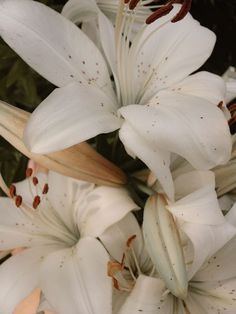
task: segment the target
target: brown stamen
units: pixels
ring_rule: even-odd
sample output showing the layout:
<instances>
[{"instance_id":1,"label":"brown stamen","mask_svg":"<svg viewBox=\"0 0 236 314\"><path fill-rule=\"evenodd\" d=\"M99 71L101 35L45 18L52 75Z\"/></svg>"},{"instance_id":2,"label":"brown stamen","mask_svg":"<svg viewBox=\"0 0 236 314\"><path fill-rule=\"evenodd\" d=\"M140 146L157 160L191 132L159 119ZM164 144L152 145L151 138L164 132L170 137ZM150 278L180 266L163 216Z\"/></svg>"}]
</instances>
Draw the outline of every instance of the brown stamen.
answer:
<instances>
[{"instance_id":1,"label":"brown stamen","mask_svg":"<svg viewBox=\"0 0 236 314\"><path fill-rule=\"evenodd\" d=\"M146 24L150 24L152 23L159 18L160 18L168 14L173 8L173 4L176 3L180 3L182 4L181 8L177 14L175 15L171 21L173 23L177 22L183 19L191 9L192 0L172 0L168 2L165 5L158 9L153 13L146 19Z\"/></svg>"},{"instance_id":2,"label":"brown stamen","mask_svg":"<svg viewBox=\"0 0 236 314\"><path fill-rule=\"evenodd\" d=\"M22 203L22 197L19 195L17 195L15 199L15 203L16 207L20 207Z\"/></svg>"},{"instance_id":3,"label":"brown stamen","mask_svg":"<svg viewBox=\"0 0 236 314\"><path fill-rule=\"evenodd\" d=\"M136 237L136 235L131 236L129 239L128 239L126 243L127 247L130 247L132 242Z\"/></svg>"},{"instance_id":4,"label":"brown stamen","mask_svg":"<svg viewBox=\"0 0 236 314\"><path fill-rule=\"evenodd\" d=\"M171 21L173 23L175 23L183 19L187 14L190 10L191 8L192 0L184 0L184 1L180 10Z\"/></svg>"},{"instance_id":5,"label":"brown stamen","mask_svg":"<svg viewBox=\"0 0 236 314\"><path fill-rule=\"evenodd\" d=\"M48 184L45 184L42 191L42 194L47 194L49 190L49 188Z\"/></svg>"},{"instance_id":6,"label":"brown stamen","mask_svg":"<svg viewBox=\"0 0 236 314\"><path fill-rule=\"evenodd\" d=\"M33 172L33 169L31 168L27 168L26 171L26 177L31 177Z\"/></svg>"},{"instance_id":7,"label":"brown stamen","mask_svg":"<svg viewBox=\"0 0 236 314\"><path fill-rule=\"evenodd\" d=\"M9 189L9 193L12 199L13 198L16 196L16 186L12 184Z\"/></svg>"},{"instance_id":8,"label":"brown stamen","mask_svg":"<svg viewBox=\"0 0 236 314\"><path fill-rule=\"evenodd\" d=\"M158 9L149 16L146 20L146 24L150 24L157 20L157 19L162 17L166 15L173 9L173 5L170 3Z\"/></svg>"},{"instance_id":9,"label":"brown stamen","mask_svg":"<svg viewBox=\"0 0 236 314\"><path fill-rule=\"evenodd\" d=\"M37 177L33 177L32 180L33 184L36 186L38 183L38 178Z\"/></svg>"},{"instance_id":10,"label":"brown stamen","mask_svg":"<svg viewBox=\"0 0 236 314\"><path fill-rule=\"evenodd\" d=\"M39 205L41 201L40 196L37 195L37 197L36 195L33 201L33 204L32 205L34 209L38 209L37 208Z\"/></svg>"},{"instance_id":11,"label":"brown stamen","mask_svg":"<svg viewBox=\"0 0 236 314\"><path fill-rule=\"evenodd\" d=\"M131 0L129 3L129 8L130 10L134 10L140 0Z\"/></svg>"},{"instance_id":12,"label":"brown stamen","mask_svg":"<svg viewBox=\"0 0 236 314\"><path fill-rule=\"evenodd\" d=\"M231 114L235 113L233 112L236 111L236 103L232 103L234 104L230 104L228 107L229 110Z\"/></svg>"}]
</instances>

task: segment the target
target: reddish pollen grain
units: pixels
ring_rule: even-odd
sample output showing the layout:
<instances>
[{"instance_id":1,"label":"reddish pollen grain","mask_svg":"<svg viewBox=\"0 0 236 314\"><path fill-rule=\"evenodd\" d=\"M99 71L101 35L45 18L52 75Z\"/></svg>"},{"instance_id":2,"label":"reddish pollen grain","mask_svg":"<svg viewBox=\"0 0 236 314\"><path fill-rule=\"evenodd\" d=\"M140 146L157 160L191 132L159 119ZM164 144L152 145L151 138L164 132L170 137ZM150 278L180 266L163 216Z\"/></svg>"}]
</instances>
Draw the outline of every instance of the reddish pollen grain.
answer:
<instances>
[{"instance_id":1,"label":"reddish pollen grain","mask_svg":"<svg viewBox=\"0 0 236 314\"><path fill-rule=\"evenodd\" d=\"M15 199L15 203L16 207L20 207L22 203L22 197L19 195L17 195Z\"/></svg>"},{"instance_id":2,"label":"reddish pollen grain","mask_svg":"<svg viewBox=\"0 0 236 314\"><path fill-rule=\"evenodd\" d=\"M33 169L31 168L27 168L26 171L26 177L31 177L33 173Z\"/></svg>"},{"instance_id":3,"label":"reddish pollen grain","mask_svg":"<svg viewBox=\"0 0 236 314\"><path fill-rule=\"evenodd\" d=\"M38 183L38 178L37 177L33 177L32 180L33 184L36 186Z\"/></svg>"},{"instance_id":4,"label":"reddish pollen grain","mask_svg":"<svg viewBox=\"0 0 236 314\"><path fill-rule=\"evenodd\" d=\"M129 239L128 239L126 243L127 247L130 247L132 242L136 237L136 235L131 236Z\"/></svg>"},{"instance_id":5,"label":"reddish pollen grain","mask_svg":"<svg viewBox=\"0 0 236 314\"><path fill-rule=\"evenodd\" d=\"M16 186L15 185L11 185L9 189L9 193L12 199L13 198L16 196Z\"/></svg>"},{"instance_id":6,"label":"reddish pollen grain","mask_svg":"<svg viewBox=\"0 0 236 314\"><path fill-rule=\"evenodd\" d=\"M49 190L49 188L48 184L45 184L42 191L42 194L47 194Z\"/></svg>"},{"instance_id":7,"label":"reddish pollen grain","mask_svg":"<svg viewBox=\"0 0 236 314\"><path fill-rule=\"evenodd\" d=\"M34 209L38 209L37 208L39 205L41 201L40 196L37 195L37 197L36 195L33 201L33 204L32 205Z\"/></svg>"}]
</instances>

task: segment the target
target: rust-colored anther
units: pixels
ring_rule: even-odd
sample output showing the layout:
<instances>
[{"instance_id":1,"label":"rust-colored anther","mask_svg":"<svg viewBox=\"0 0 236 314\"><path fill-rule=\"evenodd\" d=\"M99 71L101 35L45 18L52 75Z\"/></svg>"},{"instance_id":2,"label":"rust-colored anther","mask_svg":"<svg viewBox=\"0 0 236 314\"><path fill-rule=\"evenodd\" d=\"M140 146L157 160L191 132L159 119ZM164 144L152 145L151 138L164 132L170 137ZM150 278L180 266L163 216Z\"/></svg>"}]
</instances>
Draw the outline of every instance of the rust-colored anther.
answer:
<instances>
[{"instance_id":1,"label":"rust-colored anther","mask_svg":"<svg viewBox=\"0 0 236 314\"><path fill-rule=\"evenodd\" d=\"M120 290L119 284L117 280L118 279L112 278L114 288L118 290Z\"/></svg>"},{"instance_id":2,"label":"rust-colored anther","mask_svg":"<svg viewBox=\"0 0 236 314\"><path fill-rule=\"evenodd\" d=\"M129 239L128 239L126 243L127 247L130 247L132 242L136 237L136 235L131 236Z\"/></svg>"},{"instance_id":3,"label":"rust-colored anther","mask_svg":"<svg viewBox=\"0 0 236 314\"><path fill-rule=\"evenodd\" d=\"M129 8L130 10L134 10L140 0L131 0L129 3Z\"/></svg>"},{"instance_id":4,"label":"rust-colored anther","mask_svg":"<svg viewBox=\"0 0 236 314\"><path fill-rule=\"evenodd\" d=\"M232 103L234 104L230 104L228 107L229 110L231 114L235 113L233 112L236 111L236 103Z\"/></svg>"},{"instance_id":5,"label":"rust-colored anther","mask_svg":"<svg viewBox=\"0 0 236 314\"><path fill-rule=\"evenodd\" d=\"M190 10L191 8L192 0L184 0L181 9L179 11L174 17L171 21L173 23L175 23L183 19L187 14Z\"/></svg>"},{"instance_id":6,"label":"rust-colored anther","mask_svg":"<svg viewBox=\"0 0 236 314\"><path fill-rule=\"evenodd\" d=\"M33 177L32 180L33 184L36 186L38 183L38 178L37 177Z\"/></svg>"},{"instance_id":7,"label":"rust-colored anther","mask_svg":"<svg viewBox=\"0 0 236 314\"><path fill-rule=\"evenodd\" d=\"M13 198L16 196L16 186L12 184L9 189L9 193L12 199Z\"/></svg>"},{"instance_id":8,"label":"rust-colored anther","mask_svg":"<svg viewBox=\"0 0 236 314\"><path fill-rule=\"evenodd\" d=\"M158 9L149 16L146 20L146 24L150 24L157 20L157 19L162 17L166 15L173 9L173 5L171 3L169 4L168 4Z\"/></svg>"},{"instance_id":9,"label":"rust-colored anther","mask_svg":"<svg viewBox=\"0 0 236 314\"><path fill-rule=\"evenodd\" d=\"M49 190L49 188L48 184L45 184L42 191L42 194L47 194Z\"/></svg>"},{"instance_id":10,"label":"rust-colored anther","mask_svg":"<svg viewBox=\"0 0 236 314\"><path fill-rule=\"evenodd\" d=\"M15 199L15 203L16 207L20 207L22 203L22 197L19 195L17 195Z\"/></svg>"},{"instance_id":11,"label":"rust-colored anther","mask_svg":"<svg viewBox=\"0 0 236 314\"><path fill-rule=\"evenodd\" d=\"M223 101L220 101L218 105L217 106L218 108L222 110L223 108Z\"/></svg>"},{"instance_id":12,"label":"rust-colored anther","mask_svg":"<svg viewBox=\"0 0 236 314\"><path fill-rule=\"evenodd\" d=\"M124 0L125 5L126 4L129 3L130 0Z\"/></svg>"},{"instance_id":13,"label":"rust-colored anther","mask_svg":"<svg viewBox=\"0 0 236 314\"><path fill-rule=\"evenodd\" d=\"M33 173L33 169L31 168L27 168L26 171L26 177L31 177Z\"/></svg>"},{"instance_id":14,"label":"rust-colored anther","mask_svg":"<svg viewBox=\"0 0 236 314\"><path fill-rule=\"evenodd\" d=\"M36 195L33 201L33 204L32 205L34 209L38 209L37 208L39 205L41 201L40 196L37 195L37 197Z\"/></svg>"}]
</instances>

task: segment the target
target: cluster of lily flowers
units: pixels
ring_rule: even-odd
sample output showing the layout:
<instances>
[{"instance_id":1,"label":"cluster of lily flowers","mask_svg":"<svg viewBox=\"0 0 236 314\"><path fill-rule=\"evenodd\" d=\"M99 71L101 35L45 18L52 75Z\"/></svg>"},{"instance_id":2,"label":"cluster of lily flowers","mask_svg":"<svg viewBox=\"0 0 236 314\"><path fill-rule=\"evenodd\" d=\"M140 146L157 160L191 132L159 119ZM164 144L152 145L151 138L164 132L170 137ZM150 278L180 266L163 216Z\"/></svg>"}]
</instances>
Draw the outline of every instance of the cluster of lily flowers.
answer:
<instances>
[{"instance_id":1,"label":"cluster of lily flowers","mask_svg":"<svg viewBox=\"0 0 236 314\"><path fill-rule=\"evenodd\" d=\"M235 166L236 148L235 137L230 134L228 120L232 126L234 119L226 106L236 95L236 82L227 75L223 78L208 72L196 72L209 57L215 44L215 34L199 24L189 13L191 1L169 1L163 5L151 0L68 0L60 14L45 5L33 0L0 0L0 35L32 68L57 87L37 108L32 114L0 101L0 135L31 159L24 181L7 186L0 176L0 185L8 197L0 198L0 243L1 257L12 254L0 267L0 314L40 313L79 314L232 314L236 313L236 243ZM127 173L97 152L95 147L85 142L100 134L105 134L116 143L121 140L128 155L143 161L143 169L134 173ZM232 104L230 112L234 113L235 108Z\"/></svg>"}]
</instances>

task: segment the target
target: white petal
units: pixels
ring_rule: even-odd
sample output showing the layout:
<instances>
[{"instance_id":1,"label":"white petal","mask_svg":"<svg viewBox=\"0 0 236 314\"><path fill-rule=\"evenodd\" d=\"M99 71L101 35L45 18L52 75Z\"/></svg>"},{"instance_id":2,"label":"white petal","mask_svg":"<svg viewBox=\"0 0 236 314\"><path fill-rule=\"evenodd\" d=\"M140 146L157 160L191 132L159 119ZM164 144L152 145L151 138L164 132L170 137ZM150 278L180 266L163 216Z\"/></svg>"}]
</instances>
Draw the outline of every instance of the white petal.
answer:
<instances>
[{"instance_id":1,"label":"white petal","mask_svg":"<svg viewBox=\"0 0 236 314\"><path fill-rule=\"evenodd\" d=\"M235 98L236 96L236 80L234 79L230 79L226 82L227 92L226 97L226 101L229 102Z\"/></svg>"},{"instance_id":2,"label":"white petal","mask_svg":"<svg viewBox=\"0 0 236 314\"><path fill-rule=\"evenodd\" d=\"M68 177L63 176L57 173L50 171L48 177L49 193L48 191L47 198L51 206L64 224L70 229L72 233L76 234L78 232L78 228L74 220L74 216L76 209L76 203L82 202L85 197L87 197L88 193L94 189L94 185L83 181L78 181Z\"/></svg>"},{"instance_id":3,"label":"white petal","mask_svg":"<svg viewBox=\"0 0 236 314\"><path fill-rule=\"evenodd\" d=\"M214 177L213 173L209 172L201 172L195 171L180 176L175 180L175 184L178 191L184 197L178 200L177 202L168 204L168 208L174 216L179 218L183 221L201 224L210 225L214 225L221 224L225 222L223 215L219 206L216 193L214 187Z\"/></svg>"},{"instance_id":4,"label":"white petal","mask_svg":"<svg viewBox=\"0 0 236 314\"><path fill-rule=\"evenodd\" d=\"M96 3L96 1L92 0L71 0L67 1L63 8L62 13L62 15L71 20L72 22L77 24L87 22L94 19L99 9Z\"/></svg>"},{"instance_id":5,"label":"white petal","mask_svg":"<svg viewBox=\"0 0 236 314\"><path fill-rule=\"evenodd\" d=\"M190 76L189 76L179 83L175 84L170 88L180 93L191 95L203 98L216 105L220 102L225 100L226 88L224 80L220 77L214 74L207 72L199 72Z\"/></svg>"},{"instance_id":6,"label":"white petal","mask_svg":"<svg viewBox=\"0 0 236 314\"><path fill-rule=\"evenodd\" d=\"M134 202L125 189L121 188L117 188L101 186L93 190L88 196L84 204L78 204L77 215L77 221L80 232L83 236L90 236L97 237L101 235L106 229L123 218L130 212L139 208Z\"/></svg>"},{"instance_id":7,"label":"white petal","mask_svg":"<svg viewBox=\"0 0 236 314\"><path fill-rule=\"evenodd\" d=\"M113 95L107 68L105 62L101 54L94 44L84 35L82 31L71 22L55 11L42 4L34 1L24 0L3 0L0 6L0 33L4 40L31 66L47 79L57 86L63 86L74 80L81 81L86 85L93 82L108 93Z\"/></svg>"},{"instance_id":8,"label":"white petal","mask_svg":"<svg viewBox=\"0 0 236 314\"><path fill-rule=\"evenodd\" d=\"M0 266L0 274L1 278L0 285L0 308L2 313L12 313L16 305L36 288L38 287L39 281L39 268L42 261L45 256L56 248L50 247L39 247L41 246L31 249L25 250L9 259Z\"/></svg>"},{"instance_id":9,"label":"white petal","mask_svg":"<svg viewBox=\"0 0 236 314\"><path fill-rule=\"evenodd\" d=\"M32 222L32 220L28 218L23 211L15 206L14 201L8 198L1 198L0 215L0 250L4 250L13 249L17 247L27 247L32 245L32 243L41 243L42 239L36 235L38 232L38 228Z\"/></svg>"},{"instance_id":10,"label":"white petal","mask_svg":"<svg viewBox=\"0 0 236 314\"><path fill-rule=\"evenodd\" d=\"M194 281L211 281L224 280L229 279L235 277L236 269L236 256L235 252L236 248L236 237L235 237L230 241L210 258L205 264L197 273L194 277ZM220 235L223 235L223 231L222 229Z\"/></svg>"},{"instance_id":11,"label":"white petal","mask_svg":"<svg viewBox=\"0 0 236 314\"><path fill-rule=\"evenodd\" d=\"M105 313L108 314L112 312L111 308L112 296L112 287L111 280L107 275L107 263L109 259L108 255L99 241L91 238L85 238L80 240L75 248L58 251L48 256L42 264L40 275L41 286L45 296L58 314L70 313L71 314L82 314L86 313L97 314Z\"/></svg>"},{"instance_id":12,"label":"white petal","mask_svg":"<svg viewBox=\"0 0 236 314\"><path fill-rule=\"evenodd\" d=\"M227 122L221 110L205 100L197 97L170 92L159 92L159 98L151 101L150 106L130 105L119 109L122 115L131 125L154 149L158 148L169 152L173 152L185 158L196 168L204 170L227 162L230 157L231 151L231 138Z\"/></svg>"},{"instance_id":13,"label":"white petal","mask_svg":"<svg viewBox=\"0 0 236 314\"><path fill-rule=\"evenodd\" d=\"M119 132L120 139L123 143L128 154L135 158L136 156L144 162L148 166L150 170L154 172L157 178L160 182L165 192L170 199L174 200L174 189L173 182L171 174L169 167L170 161L170 155L168 152L164 152L163 150L153 146L152 144L139 134L138 130L135 130L129 122L124 122Z\"/></svg>"},{"instance_id":14,"label":"white petal","mask_svg":"<svg viewBox=\"0 0 236 314\"><path fill-rule=\"evenodd\" d=\"M181 229L187 234L193 245L193 258L192 262L188 271L188 278L191 279L200 268L203 264L207 260L220 249L232 238L236 235L236 228L226 222L222 224L215 226L211 226L189 223L185 223ZM211 280L214 280L214 276L212 276Z\"/></svg>"},{"instance_id":15,"label":"white petal","mask_svg":"<svg viewBox=\"0 0 236 314\"><path fill-rule=\"evenodd\" d=\"M226 216L226 220L231 224L236 227L236 204L235 202L233 206L227 214Z\"/></svg>"},{"instance_id":16,"label":"white petal","mask_svg":"<svg viewBox=\"0 0 236 314\"><path fill-rule=\"evenodd\" d=\"M71 0L67 2L62 11L62 14L74 22L78 24L83 22L82 29L95 43L97 47L101 49L105 56L109 64L110 68L113 73L114 79L116 83L116 88L119 88L119 83L117 78L116 67L115 37L114 28L112 22L103 13L100 9L98 4L93 0ZM112 3L111 5L113 9L118 10L118 2L116 3ZM101 4L104 6L104 3ZM116 92L119 93L119 91Z\"/></svg>"},{"instance_id":17,"label":"white petal","mask_svg":"<svg viewBox=\"0 0 236 314\"><path fill-rule=\"evenodd\" d=\"M99 238L113 259L117 261L121 262L124 253L127 247L127 242L132 236L136 235L136 237L132 243L132 245L137 257L141 254L143 247L143 240L141 230L137 221L132 213L129 213L121 220L107 229L103 233Z\"/></svg>"},{"instance_id":18,"label":"white petal","mask_svg":"<svg viewBox=\"0 0 236 314\"><path fill-rule=\"evenodd\" d=\"M187 307L191 313L211 314L222 313L227 314L231 314L235 313L236 309L236 282L235 277L230 280L226 281L218 281L199 283L191 283L191 289L190 298L186 300Z\"/></svg>"},{"instance_id":19,"label":"white petal","mask_svg":"<svg viewBox=\"0 0 236 314\"><path fill-rule=\"evenodd\" d=\"M175 5L175 8L166 16L147 26L138 42L134 47L131 56L135 61L135 71L134 76L138 78L138 83L135 79L136 89L143 91L142 103L144 103L154 94L159 90L168 87L177 82L183 79L196 70L204 63L211 54L215 41L215 34L202 26L188 14L185 18L177 23L169 22L179 9L179 5Z\"/></svg>"},{"instance_id":20,"label":"white petal","mask_svg":"<svg viewBox=\"0 0 236 314\"><path fill-rule=\"evenodd\" d=\"M164 283L160 279L149 277L142 275L140 275L137 280L133 289L120 310L118 314L137 314L141 312L144 314L163 314L172 313L173 307L174 306L172 297L166 296L164 297L162 296L166 289Z\"/></svg>"},{"instance_id":21,"label":"white petal","mask_svg":"<svg viewBox=\"0 0 236 314\"><path fill-rule=\"evenodd\" d=\"M30 150L36 153L47 153L63 149L91 138L101 133L107 133L115 130L119 128L121 124L120 120L115 116L116 112L115 105L103 92L96 88L91 86L89 89L74 82L62 88L57 89L43 101L39 107L34 112L31 116L26 127L24 135L24 139Z\"/></svg>"}]
</instances>

